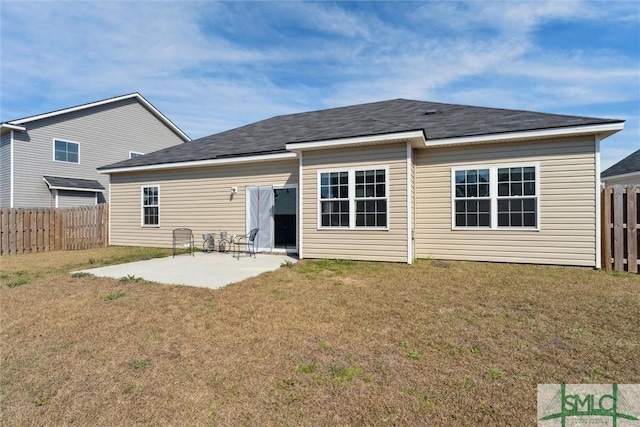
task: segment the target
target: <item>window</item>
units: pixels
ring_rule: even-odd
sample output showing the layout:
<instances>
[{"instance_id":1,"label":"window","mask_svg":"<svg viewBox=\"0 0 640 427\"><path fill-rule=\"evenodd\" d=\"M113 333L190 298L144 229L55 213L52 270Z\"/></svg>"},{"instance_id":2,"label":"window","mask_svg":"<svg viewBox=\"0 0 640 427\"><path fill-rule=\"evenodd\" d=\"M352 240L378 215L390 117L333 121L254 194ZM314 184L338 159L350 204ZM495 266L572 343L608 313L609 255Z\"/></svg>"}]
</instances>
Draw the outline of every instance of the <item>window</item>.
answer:
<instances>
[{"instance_id":1,"label":"window","mask_svg":"<svg viewBox=\"0 0 640 427\"><path fill-rule=\"evenodd\" d=\"M143 153L134 152L130 151L129 154L129 159L131 159L139 157L143 155Z\"/></svg>"},{"instance_id":2,"label":"window","mask_svg":"<svg viewBox=\"0 0 640 427\"><path fill-rule=\"evenodd\" d=\"M387 229L388 217L387 176L387 168L382 169L350 170L319 173L319 226L331 228L365 228L370 227Z\"/></svg>"},{"instance_id":3,"label":"window","mask_svg":"<svg viewBox=\"0 0 640 427\"><path fill-rule=\"evenodd\" d=\"M524 228L537 229L539 224L538 172L538 165L511 165L507 167L489 167L452 170L453 186L452 190L454 210L453 215L453 228L465 228L469 227L493 229L502 228Z\"/></svg>"},{"instance_id":4,"label":"window","mask_svg":"<svg viewBox=\"0 0 640 427\"><path fill-rule=\"evenodd\" d=\"M142 187L142 226L159 226L159 187L157 186Z\"/></svg>"},{"instance_id":5,"label":"window","mask_svg":"<svg viewBox=\"0 0 640 427\"><path fill-rule=\"evenodd\" d=\"M79 163L79 144L60 140L54 140L54 160L57 161L75 163Z\"/></svg>"}]
</instances>

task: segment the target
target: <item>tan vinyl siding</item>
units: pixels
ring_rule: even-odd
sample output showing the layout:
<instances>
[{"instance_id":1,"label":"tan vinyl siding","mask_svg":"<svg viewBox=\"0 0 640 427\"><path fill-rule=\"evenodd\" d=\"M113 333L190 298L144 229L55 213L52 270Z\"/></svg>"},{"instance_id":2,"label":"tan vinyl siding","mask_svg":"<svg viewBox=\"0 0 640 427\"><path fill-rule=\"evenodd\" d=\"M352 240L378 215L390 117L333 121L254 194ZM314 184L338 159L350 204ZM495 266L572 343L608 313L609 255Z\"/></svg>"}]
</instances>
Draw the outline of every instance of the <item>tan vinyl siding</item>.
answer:
<instances>
[{"instance_id":1,"label":"tan vinyl siding","mask_svg":"<svg viewBox=\"0 0 640 427\"><path fill-rule=\"evenodd\" d=\"M0 207L10 207L11 176L11 131L0 138Z\"/></svg>"},{"instance_id":2,"label":"tan vinyl siding","mask_svg":"<svg viewBox=\"0 0 640 427\"><path fill-rule=\"evenodd\" d=\"M104 197L108 202L109 175L98 174L96 168L129 158L129 151L148 153L184 142L178 136L135 99L127 99L120 101L27 123L27 132L14 132L14 207L23 207L50 206L51 195L42 175L98 180L105 188ZM79 163L53 161L53 142L54 138L79 144Z\"/></svg>"},{"instance_id":3,"label":"tan vinyl siding","mask_svg":"<svg viewBox=\"0 0 640 427\"><path fill-rule=\"evenodd\" d=\"M329 258L380 261L407 262L407 185L406 147L404 143L384 145L375 145L357 148L311 151L305 151L302 158L303 166L303 192L302 196L303 210L303 241L305 258ZM384 165L389 168L388 197L389 209L388 230L346 229L318 229L318 188L317 177L318 171L352 168L370 168Z\"/></svg>"},{"instance_id":4,"label":"tan vinyl siding","mask_svg":"<svg viewBox=\"0 0 640 427\"><path fill-rule=\"evenodd\" d=\"M246 186L269 185L280 186L288 184L297 184L298 174L298 159L285 160L237 165L215 166L147 172L113 174L111 180L111 199L110 218L111 232L110 245L130 246L172 247L172 229L183 227L192 228L197 246L202 244L202 234L225 229L230 234L245 234L246 202ZM141 187L159 185L159 227L141 227ZM232 195L231 190L234 186L238 188L238 192Z\"/></svg>"},{"instance_id":5,"label":"tan vinyl siding","mask_svg":"<svg viewBox=\"0 0 640 427\"><path fill-rule=\"evenodd\" d=\"M416 256L422 258L430 257L442 259L595 266L596 255L595 142L592 136L523 143L493 144L420 150L416 151ZM540 231L498 230L452 230L451 167L507 165L512 163L539 163L540 188Z\"/></svg>"}]
</instances>

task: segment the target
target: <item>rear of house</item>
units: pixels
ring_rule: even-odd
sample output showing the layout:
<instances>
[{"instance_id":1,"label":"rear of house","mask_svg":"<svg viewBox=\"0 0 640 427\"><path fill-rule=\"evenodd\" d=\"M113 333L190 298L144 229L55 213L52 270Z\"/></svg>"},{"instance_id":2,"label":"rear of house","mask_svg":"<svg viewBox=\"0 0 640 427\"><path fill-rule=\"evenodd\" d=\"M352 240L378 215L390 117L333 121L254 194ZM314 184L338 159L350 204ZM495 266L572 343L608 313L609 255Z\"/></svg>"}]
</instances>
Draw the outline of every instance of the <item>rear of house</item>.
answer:
<instances>
[{"instance_id":1,"label":"rear of house","mask_svg":"<svg viewBox=\"0 0 640 427\"><path fill-rule=\"evenodd\" d=\"M330 258L411 263L418 258L599 266L599 141L624 127L622 121L402 100L395 100L272 118L198 140L192 143L100 168L111 175L111 245L170 246L173 228L191 227L196 235L222 230L241 235L259 226L259 250L297 252L301 258Z\"/></svg>"}]
</instances>

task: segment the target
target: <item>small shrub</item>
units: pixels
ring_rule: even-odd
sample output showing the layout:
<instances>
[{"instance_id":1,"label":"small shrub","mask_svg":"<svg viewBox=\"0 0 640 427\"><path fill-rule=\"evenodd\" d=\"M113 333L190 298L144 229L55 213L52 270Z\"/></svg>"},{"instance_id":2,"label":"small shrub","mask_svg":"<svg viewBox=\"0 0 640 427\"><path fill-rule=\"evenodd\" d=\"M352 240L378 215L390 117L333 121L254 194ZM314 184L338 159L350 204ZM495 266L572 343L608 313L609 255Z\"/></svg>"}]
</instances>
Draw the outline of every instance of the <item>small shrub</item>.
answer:
<instances>
[{"instance_id":1,"label":"small shrub","mask_svg":"<svg viewBox=\"0 0 640 427\"><path fill-rule=\"evenodd\" d=\"M143 280L143 278L135 276L136 275L127 275L127 276L120 278L120 282L124 283L128 283L139 282Z\"/></svg>"},{"instance_id":2,"label":"small shrub","mask_svg":"<svg viewBox=\"0 0 640 427\"><path fill-rule=\"evenodd\" d=\"M492 368L488 370L488 373L492 379L496 379L501 378L504 374L503 372L497 369L493 368Z\"/></svg>"},{"instance_id":3,"label":"small shrub","mask_svg":"<svg viewBox=\"0 0 640 427\"><path fill-rule=\"evenodd\" d=\"M420 353L416 351L412 351L407 354L407 357L412 360L419 360L421 357Z\"/></svg>"},{"instance_id":4,"label":"small shrub","mask_svg":"<svg viewBox=\"0 0 640 427\"><path fill-rule=\"evenodd\" d=\"M145 359L141 360L134 360L130 362L130 365L135 369L142 369L147 367L149 363L149 361L148 359Z\"/></svg>"},{"instance_id":5,"label":"small shrub","mask_svg":"<svg viewBox=\"0 0 640 427\"><path fill-rule=\"evenodd\" d=\"M91 273L87 272L75 272L77 273L73 273L71 276L75 278L87 277L88 276L93 276Z\"/></svg>"},{"instance_id":6,"label":"small shrub","mask_svg":"<svg viewBox=\"0 0 640 427\"><path fill-rule=\"evenodd\" d=\"M116 300L124 296L125 294L122 292L118 292L107 295L105 298L105 300L109 301Z\"/></svg>"}]
</instances>

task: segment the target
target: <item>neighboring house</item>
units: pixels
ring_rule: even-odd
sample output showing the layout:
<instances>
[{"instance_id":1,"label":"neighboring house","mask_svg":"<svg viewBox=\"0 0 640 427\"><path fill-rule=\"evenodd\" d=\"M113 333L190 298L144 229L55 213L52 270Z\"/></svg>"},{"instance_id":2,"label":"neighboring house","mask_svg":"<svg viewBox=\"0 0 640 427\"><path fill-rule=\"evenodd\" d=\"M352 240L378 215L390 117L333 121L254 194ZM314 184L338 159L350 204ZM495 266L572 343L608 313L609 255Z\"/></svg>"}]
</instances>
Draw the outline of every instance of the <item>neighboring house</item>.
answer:
<instances>
[{"instance_id":1,"label":"neighboring house","mask_svg":"<svg viewBox=\"0 0 640 427\"><path fill-rule=\"evenodd\" d=\"M0 123L0 207L62 207L102 203L109 200L109 178L103 174L98 174L97 167L110 163L128 159L153 151L191 141L188 136L138 93L117 97L25 118Z\"/></svg>"},{"instance_id":2,"label":"neighboring house","mask_svg":"<svg viewBox=\"0 0 640 427\"><path fill-rule=\"evenodd\" d=\"M629 185L640 185L640 149L616 163L601 173L601 179L605 186L620 184Z\"/></svg>"},{"instance_id":3,"label":"neighboring house","mask_svg":"<svg viewBox=\"0 0 640 427\"><path fill-rule=\"evenodd\" d=\"M624 121L395 99L387 101L275 117L99 169L111 176L110 242L114 245L149 246L171 246L171 229L189 226L196 234L224 230L237 235L259 226L258 245L260 250L297 252L300 258L334 258L412 263L415 258L600 266L600 218L599 164L600 140L624 128Z\"/></svg>"}]
</instances>

